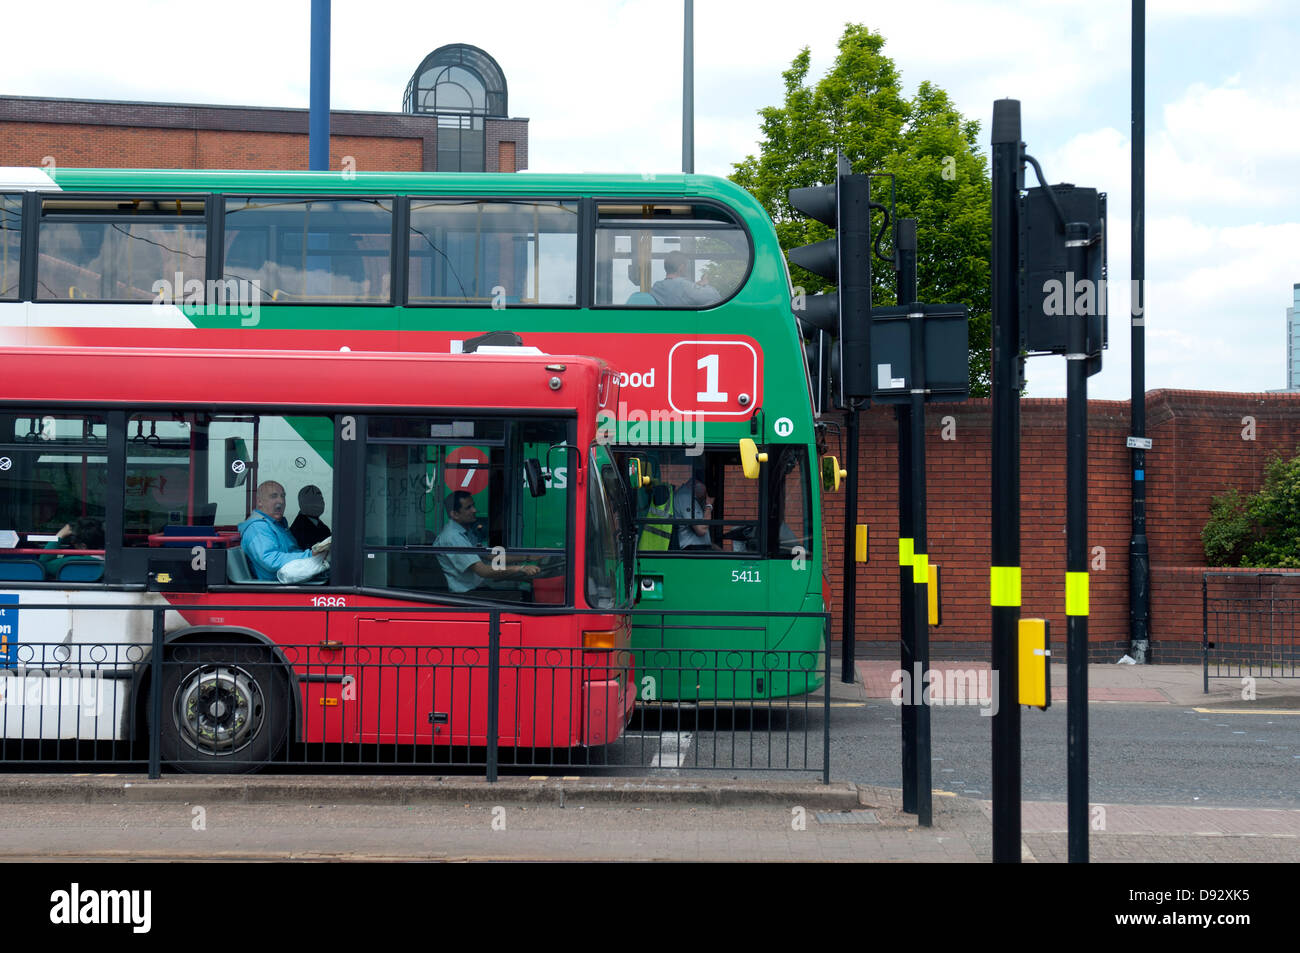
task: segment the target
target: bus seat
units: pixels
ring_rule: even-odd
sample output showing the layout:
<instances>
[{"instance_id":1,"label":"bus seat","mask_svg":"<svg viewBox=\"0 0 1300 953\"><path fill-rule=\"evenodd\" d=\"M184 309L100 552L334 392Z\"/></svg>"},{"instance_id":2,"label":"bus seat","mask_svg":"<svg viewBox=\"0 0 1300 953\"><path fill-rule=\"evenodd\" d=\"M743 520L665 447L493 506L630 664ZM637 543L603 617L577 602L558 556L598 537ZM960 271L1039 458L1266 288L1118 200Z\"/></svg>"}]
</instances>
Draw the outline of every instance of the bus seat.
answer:
<instances>
[{"instance_id":1,"label":"bus seat","mask_svg":"<svg viewBox=\"0 0 1300 953\"><path fill-rule=\"evenodd\" d=\"M445 574L435 555L432 559L426 560L421 567L424 573L424 579L423 588L445 592L451 590Z\"/></svg>"},{"instance_id":2,"label":"bus seat","mask_svg":"<svg viewBox=\"0 0 1300 953\"><path fill-rule=\"evenodd\" d=\"M263 580L256 577L242 551L242 547L232 547L226 551L226 572L228 583L242 585L278 586L282 585L276 580ZM313 579L303 584L324 584L326 579Z\"/></svg>"},{"instance_id":3,"label":"bus seat","mask_svg":"<svg viewBox=\"0 0 1300 953\"><path fill-rule=\"evenodd\" d=\"M104 565L102 561L98 560L85 559L66 562L59 568L57 577L58 581L73 582L97 582L102 579L104 572Z\"/></svg>"},{"instance_id":4,"label":"bus seat","mask_svg":"<svg viewBox=\"0 0 1300 953\"><path fill-rule=\"evenodd\" d=\"M638 290L629 296L626 302L627 305L640 306L659 306L658 300L650 293Z\"/></svg>"},{"instance_id":5,"label":"bus seat","mask_svg":"<svg viewBox=\"0 0 1300 953\"><path fill-rule=\"evenodd\" d=\"M233 547L226 551L226 570L228 582L235 584L248 584L260 582L252 572L242 551L242 547Z\"/></svg>"},{"instance_id":6,"label":"bus seat","mask_svg":"<svg viewBox=\"0 0 1300 953\"><path fill-rule=\"evenodd\" d=\"M46 577L44 567L38 562L31 560L1 560L0 565L0 580L7 581L44 581Z\"/></svg>"}]
</instances>

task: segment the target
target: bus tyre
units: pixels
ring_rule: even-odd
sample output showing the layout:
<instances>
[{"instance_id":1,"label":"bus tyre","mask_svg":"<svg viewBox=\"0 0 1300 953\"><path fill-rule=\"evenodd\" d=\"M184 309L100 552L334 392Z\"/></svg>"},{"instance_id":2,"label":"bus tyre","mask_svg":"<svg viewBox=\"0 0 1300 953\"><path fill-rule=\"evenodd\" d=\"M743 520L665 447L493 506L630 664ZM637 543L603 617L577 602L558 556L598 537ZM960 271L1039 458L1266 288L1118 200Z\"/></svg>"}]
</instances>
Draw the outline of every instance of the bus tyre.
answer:
<instances>
[{"instance_id":1,"label":"bus tyre","mask_svg":"<svg viewBox=\"0 0 1300 953\"><path fill-rule=\"evenodd\" d=\"M289 694L283 670L266 648L243 645L206 648L175 646L164 660L160 748L162 760L181 771L196 773L243 773L257 770L277 756L285 745L289 723Z\"/></svg>"}]
</instances>

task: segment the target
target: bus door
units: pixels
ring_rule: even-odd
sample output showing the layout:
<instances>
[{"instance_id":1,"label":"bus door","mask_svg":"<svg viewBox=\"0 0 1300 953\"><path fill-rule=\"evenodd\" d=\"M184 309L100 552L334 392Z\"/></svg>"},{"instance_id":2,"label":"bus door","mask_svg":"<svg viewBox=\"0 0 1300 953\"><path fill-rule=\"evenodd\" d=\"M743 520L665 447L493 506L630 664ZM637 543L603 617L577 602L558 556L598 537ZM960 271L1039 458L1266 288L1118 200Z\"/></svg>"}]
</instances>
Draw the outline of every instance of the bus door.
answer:
<instances>
[{"instance_id":1,"label":"bus door","mask_svg":"<svg viewBox=\"0 0 1300 953\"><path fill-rule=\"evenodd\" d=\"M660 699L760 698L791 693L792 683L783 672L808 660L790 653L820 645L820 627L810 636L812 621L742 613L820 611L821 583L810 540L812 521L805 445L768 445L769 458L757 480L745 479L736 448L710 448L692 458L682 450L631 450L622 455L643 459L652 481L637 491L640 604L632 646L640 650L638 680ZM656 606L671 610L707 609L716 614L705 616L649 615ZM810 609L809 593L815 594L817 604Z\"/></svg>"},{"instance_id":2,"label":"bus door","mask_svg":"<svg viewBox=\"0 0 1300 953\"><path fill-rule=\"evenodd\" d=\"M474 604L564 604L569 576L565 558L567 529L574 491L569 453L549 449L569 444L570 421L465 416L454 419L437 417L372 417L367 421L362 562L363 586L399 598L408 593L428 606L428 613L368 612L358 618L356 636L361 740L474 744L486 743L489 625L486 612L471 611ZM524 636L519 622L501 622L502 661L499 719L501 743L520 743L518 724L545 721L558 689L533 702L535 681L544 675L532 661L540 650L531 642L520 650ZM533 577L489 579L474 571L476 566L499 568L519 556L554 567ZM440 611L436 603L442 600L465 611Z\"/></svg>"},{"instance_id":3,"label":"bus door","mask_svg":"<svg viewBox=\"0 0 1300 953\"><path fill-rule=\"evenodd\" d=\"M451 616L435 619L366 613L357 617L357 661L359 714L358 741L365 742L483 745L487 743L489 620L477 617ZM516 689L518 669L502 665L498 741L505 746L517 744ZM504 620L499 627L502 648L520 646L521 623Z\"/></svg>"},{"instance_id":4,"label":"bus door","mask_svg":"<svg viewBox=\"0 0 1300 953\"><path fill-rule=\"evenodd\" d=\"M683 449L630 449L619 457L636 456L645 462L650 483L635 490L638 530L639 613L635 618L632 646L639 651L638 678L641 700L702 699L718 697L748 697L755 691L752 676L767 642L765 619L726 614L766 609L761 545L760 484L744 478L735 447L711 448L692 456ZM675 610L706 609L715 614L699 616L653 615L655 609Z\"/></svg>"}]
</instances>

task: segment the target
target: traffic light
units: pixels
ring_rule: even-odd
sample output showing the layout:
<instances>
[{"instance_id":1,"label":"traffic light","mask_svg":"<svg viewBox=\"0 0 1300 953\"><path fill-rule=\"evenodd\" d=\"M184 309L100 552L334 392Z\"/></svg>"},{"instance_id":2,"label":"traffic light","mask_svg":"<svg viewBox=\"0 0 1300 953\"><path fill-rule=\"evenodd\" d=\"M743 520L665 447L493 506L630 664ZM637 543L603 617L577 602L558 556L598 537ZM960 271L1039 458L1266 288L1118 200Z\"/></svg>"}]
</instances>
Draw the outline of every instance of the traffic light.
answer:
<instances>
[{"instance_id":1,"label":"traffic light","mask_svg":"<svg viewBox=\"0 0 1300 953\"><path fill-rule=\"evenodd\" d=\"M801 327L804 337L808 339L804 346L809 378L813 385L814 411L819 415L834 406L839 395L840 357L835 338L838 319L833 316L834 323L829 332L801 320ZM825 299L837 303L837 294L814 296L811 300Z\"/></svg>"},{"instance_id":2,"label":"traffic light","mask_svg":"<svg viewBox=\"0 0 1300 953\"><path fill-rule=\"evenodd\" d=\"M1064 184L1051 186L1052 196L1042 187L1028 189L1020 200L1020 283L1020 325L1022 349L1030 353L1067 354L1069 319L1079 316L1087 317L1087 367L1089 377L1101 368L1101 351L1108 346L1107 307L1106 194L1095 189ZM1080 222L1087 226L1087 242L1080 274L1070 267L1070 249L1066 243L1065 223Z\"/></svg>"},{"instance_id":3,"label":"traffic light","mask_svg":"<svg viewBox=\"0 0 1300 953\"><path fill-rule=\"evenodd\" d=\"M806 333L818 330L838 334L840 392L838 396L842 407L851 398L869 397L871 393L870 364L870 285L871 281L869 196L870 190L867 175L840 173L833 185L791 189L788 194L790 203L796 211L836 229L835 237L815 244L789 249L790 262L837 284L835 292L803 298L796 312Z\"/></svg>"}]
</instances>

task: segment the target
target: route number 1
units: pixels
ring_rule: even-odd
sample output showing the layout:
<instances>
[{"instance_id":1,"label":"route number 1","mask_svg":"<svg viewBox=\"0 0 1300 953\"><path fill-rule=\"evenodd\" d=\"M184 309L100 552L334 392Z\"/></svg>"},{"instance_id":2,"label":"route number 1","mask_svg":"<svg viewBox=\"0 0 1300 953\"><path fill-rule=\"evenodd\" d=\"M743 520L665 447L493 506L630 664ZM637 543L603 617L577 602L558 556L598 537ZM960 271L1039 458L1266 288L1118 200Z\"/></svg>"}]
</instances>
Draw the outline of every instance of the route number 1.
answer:
<instances>
[{"instance_id":1,"label":"route number 1","mask_svg":"<svg viewBox=\"0 0 1300 953\"><path fill-rule=\"evenodd\" d=\"M756 407L761 406L761 356L754 344L746 340L712 340L680 340L669 351L667 364L668 380L668 405L672 411L684 414L702 414L709 418L744 418L752 415Z\"/></svg>"},{"instance_id":2,"label":"route number 1","mask_svg":"<svg viewBox=\"0 0 1300 953\"><path fill-rule=\"evenodd\" d=\"M706 370L706 391L696 392L696 400L701 403L725 403L728 398L728 392L719 392L718 387L719 371L718 373L719 354L713 353L697 360L697 370Z\"/></svg>"}]
</instances>

